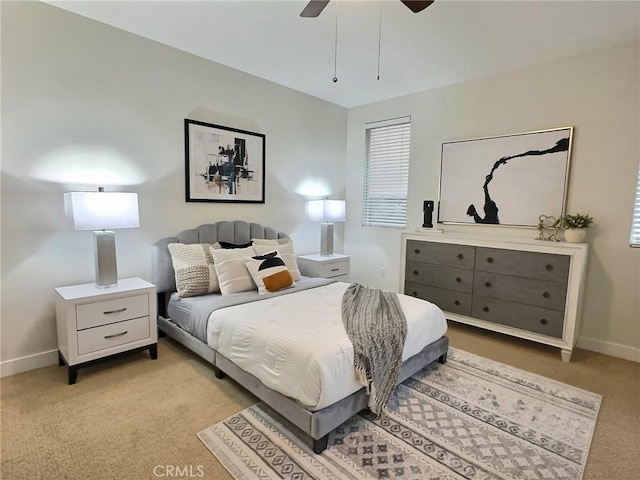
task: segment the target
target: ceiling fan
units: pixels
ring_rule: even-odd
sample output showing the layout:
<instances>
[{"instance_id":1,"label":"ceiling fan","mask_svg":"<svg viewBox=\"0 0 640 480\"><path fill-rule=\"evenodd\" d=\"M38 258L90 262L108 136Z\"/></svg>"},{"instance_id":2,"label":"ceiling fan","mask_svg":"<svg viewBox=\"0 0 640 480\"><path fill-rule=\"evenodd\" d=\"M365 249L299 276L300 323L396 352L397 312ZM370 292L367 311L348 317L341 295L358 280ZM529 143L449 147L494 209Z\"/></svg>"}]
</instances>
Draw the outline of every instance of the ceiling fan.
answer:
<instances>
[{"instance_id":1,"label":"ceiling fan","mask_svg":"<svg viewBox=\"0 0 640 480\"><path fill-rule=\"evenodd\" d=\"M309 2L300 14L301 17L318 17L327 5L330 0L310 0ZM399 0L414 13L418 13L420 12L432 4L435 0Z\"/></svg>"}]
</instances>

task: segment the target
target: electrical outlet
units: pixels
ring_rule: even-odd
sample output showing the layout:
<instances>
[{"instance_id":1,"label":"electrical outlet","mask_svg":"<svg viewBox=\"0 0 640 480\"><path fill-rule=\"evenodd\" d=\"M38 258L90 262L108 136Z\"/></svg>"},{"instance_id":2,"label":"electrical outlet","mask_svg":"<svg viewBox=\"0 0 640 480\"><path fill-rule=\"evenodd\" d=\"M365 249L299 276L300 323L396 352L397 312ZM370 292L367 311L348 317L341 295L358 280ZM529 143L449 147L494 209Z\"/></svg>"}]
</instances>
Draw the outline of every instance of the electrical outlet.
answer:
<instances>
[{"instance_id":1,"label":"electrical outlet","mask_svg":"<svg viewBox=\"0 0 640 480\"><path fill-rule=\"evenodd\" d=\"M385 267L381 267L380 273L381 277L386 277L387 273L387 268Z\"/></svg>"}]
</instances>

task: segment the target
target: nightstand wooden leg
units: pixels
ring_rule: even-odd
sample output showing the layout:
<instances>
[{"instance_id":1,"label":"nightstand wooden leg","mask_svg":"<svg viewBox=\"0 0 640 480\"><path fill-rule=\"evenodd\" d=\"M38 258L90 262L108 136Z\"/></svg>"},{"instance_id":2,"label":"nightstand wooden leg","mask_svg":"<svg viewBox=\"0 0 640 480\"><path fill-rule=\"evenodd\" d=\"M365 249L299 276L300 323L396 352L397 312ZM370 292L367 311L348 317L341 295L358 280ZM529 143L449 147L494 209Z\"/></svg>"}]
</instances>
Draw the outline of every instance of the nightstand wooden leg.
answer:
<instances>
[{"instance_id":1,"label":"nightstand wooden leg","mask_svg":"<svg viewBox=\"0 0 640 480\"><path fill-rule=\"evenodd\" d=\"M60 351L58 349L58 366L64 366L65 364L64 358L63 357Z\"/></svg>"},{"instance_id":2,"label":"nightstand wooden leg","mask_svg":"<svg viewBox=\"0 0 640 480\"><path fill-rule=\"evenodd\" d=\"M78 369L76 366L69 366L68 369L68 384L71 385L75 384L77 379L77 375Z\"/></svg>"},{"instance_id":3,"label":"nightstand wooden leg","mask_svg":"<svg viewBox=\"0 0 640 480\"><path fill-rule=\"evenodd\" d=\"M149 347L150 357L154 360L158 358L157 348L157 344L154 344Z\"/></svg>"}]
</instances>

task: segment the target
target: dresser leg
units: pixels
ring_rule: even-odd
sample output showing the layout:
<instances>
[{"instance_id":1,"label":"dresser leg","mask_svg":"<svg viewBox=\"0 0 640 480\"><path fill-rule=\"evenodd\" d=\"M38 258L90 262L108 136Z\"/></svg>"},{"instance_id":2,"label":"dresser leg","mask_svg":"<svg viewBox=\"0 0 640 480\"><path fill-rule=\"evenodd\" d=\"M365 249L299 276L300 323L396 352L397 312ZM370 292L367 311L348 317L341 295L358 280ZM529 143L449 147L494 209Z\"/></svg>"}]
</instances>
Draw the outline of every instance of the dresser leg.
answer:
<instances>
[{"instance_id":1,"label":"dresser leg","mask_svg":"<svg viewBox=\"0 0 640 480\"><path fill-rule=\"evenodd\" d=\"M65 364L64 358L63 357L60 351L58 349L58 366L64 366Z\"/></svg>"},{"instance_id":2,"label":"dresser leg","mask_svg":"<svg viewBox=\"0 0 640 480\"><path fill-rule=\"evenodd\" d=\"M157 344L154 344L149 347L150 357L154 360L158 358L157 348Z\"/></svg>"},{"instance_id":3,"label":"dresser leg","mask_svg":"<svg viewBox=\"0 0 640 480\"><path fill-rule=\"evenodd\" d=\"M77 379L77 375L78 369L76 366L69 366L68 369L68 384L71 385L75 384Z\"/></svg>"},{"instance_id":4,"label":"dresser leg","mask_svg":"<svg viewBox=\"0 0 640 480\"><path fill-rule=\"evenodd\" d=\"M569 363L572 354L572 350L565 349L561 349L561 358L563 362Z\"/></svg>"}]
</instances>

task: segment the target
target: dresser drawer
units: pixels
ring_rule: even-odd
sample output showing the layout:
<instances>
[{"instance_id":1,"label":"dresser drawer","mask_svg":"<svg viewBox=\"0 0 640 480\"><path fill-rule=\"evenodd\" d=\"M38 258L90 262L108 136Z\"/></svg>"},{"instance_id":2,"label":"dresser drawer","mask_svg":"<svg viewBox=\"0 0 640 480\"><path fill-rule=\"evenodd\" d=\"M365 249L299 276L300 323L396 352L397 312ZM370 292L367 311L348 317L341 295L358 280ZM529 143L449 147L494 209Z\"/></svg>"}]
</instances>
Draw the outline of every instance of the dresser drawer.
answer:
<instances>
[{"instance_id":1,"label":"dresser drawer","mask_svg":"<svg viewBox=\"0 0 640 480\"><path fill-rule=\"evenodd\" d=\"M326 278L331 278L341 276L345 276L349 274L349 260L342 260L337 262L326 263L318 265L318 269L319 277Z\"/></svg>"},{"instance_id":2,"label":"dresser drawer","mask_svg":"<svg viewBox=\"0 0 640 480\"><path fill-rule=\"evenodd\" d=\"M477 247L475 261L475 269L479 271L492 272L564 283L568 282L570 259L569 255L563 255L513 250Z\"/></svg>"},{"instance_id":3,"label":"dresser drawer","mask_svg":"<svg viewBox=\"0 0 640 480\"><path fill-rule=\"evenodd\" d=\"M469 269L473 269L474 265L475 251L476 247L472 246L441 243L422 242L415 240L408 240L406 248L406 257L407 261L412 261L452 266Z\"/></svg>"},{"instance_id":4,"label":"dresser drawer","mask_svg":"<svg viewBox=\"0 0 640 480\"><path fill-rule=\"evenodd\" d=\"M410 282L423 284L447 289L471 293L473 286L473 271L465 269L440 265L412 262L407 262L405 272L405 281Z\"/></svg>"},{"instance_id":5,"label":"dresser drawer","mask_svg":"<svg viewBox=\"0 0 640 480\"><path fill-rule=\"evenodd\" d=\"M80 330L113 323L138 317L149 316L149 297L147 294L139 295L87 304L76 305L76 319L77 329Z\"/></svg>"},{"instance_id":6,"label":"dresser drawer","mask_svg":"<svg viewBox=\"0 0 640 480\"><path fill-rule=\"evenodd\" d=\"M149 317L143 317L84 330L78 332L78 354L85 354L145 339L150 337L150 326Z\"/></svg>"},{"instance_id":7,"label":"dresser drawer","mask_svg":"<svg viewBox=\"0 0 640 480\"><path fill-rule=\"evenodd\" d=\"M564 310L566 299L566 284L527 278L477 271L474 276L473 293L494 298L548 308L556 310Z\"/></svg>"},{"instance_id":8,"label":"dresser drawer","mask_svg":"<svg viewBox=\"0 0 640 480\"><path fill-rule=\"evenodd\" d=\"M453 313L469 316L471 313L471 294L467 293L439 288L410 282L405 282L405 294L411 296L423 299L435 304L442 310Z\"/></svg>"},{"instance_id":9,"label":"dresser drawer","mask_svg":"<svg viewBox=\"0 0 640 480\"><path fill-rule=\"evenodd\" d=\"M471 317L480 319L495 323L520 329L556 338L562 338L563 332L564 312L512 302L505 301L473 294Z\"/></svg>"}]
</instances>

